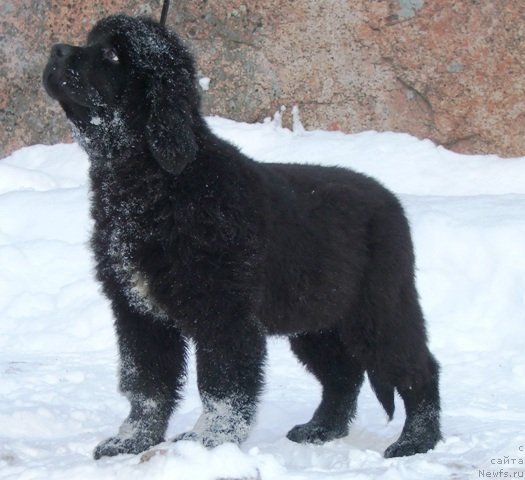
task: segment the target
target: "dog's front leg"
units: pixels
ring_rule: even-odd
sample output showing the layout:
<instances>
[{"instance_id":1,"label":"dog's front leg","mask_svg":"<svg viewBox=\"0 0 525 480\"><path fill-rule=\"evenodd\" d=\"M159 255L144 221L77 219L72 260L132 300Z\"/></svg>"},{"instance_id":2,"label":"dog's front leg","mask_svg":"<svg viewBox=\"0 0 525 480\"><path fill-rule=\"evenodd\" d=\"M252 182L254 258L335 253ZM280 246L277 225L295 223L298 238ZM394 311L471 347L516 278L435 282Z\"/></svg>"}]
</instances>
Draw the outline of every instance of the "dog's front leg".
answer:
<instances>
[{"instance_id":1,"label":"dog's front leg","mask_svg":"<svg viewBox=\"0 0 525 480\"><path fill-rule=\"evenodd\" d=\"M175 405L179 398L185 374L187 343L185 338L165 320L156 319L149 315L138 313L123 303L114 302L113 307L115 315L120 354L120 390L130 401L131 411L121 426L117 435L108 439L97 446L94 452L95 459L126 453L137 454L163 441L169 419Z\"/></svg>"},{"instance_id":2,"label":"dog's front leg","mask_svg":"<svg viewBox=\"0 0 525 480\"><path fill-rule=\"evenodd\" d=\"M198 385L203 407L203 411L193 430L182 434L174 440L196 440L208 447L212 447L229 442L240 444L247 438L256 413L258 399L263 383L263 367L266 351L265 337L253 325L231 326L229 332L209 331L205 338L196 339Z\"/></svg>"}]
</instances>

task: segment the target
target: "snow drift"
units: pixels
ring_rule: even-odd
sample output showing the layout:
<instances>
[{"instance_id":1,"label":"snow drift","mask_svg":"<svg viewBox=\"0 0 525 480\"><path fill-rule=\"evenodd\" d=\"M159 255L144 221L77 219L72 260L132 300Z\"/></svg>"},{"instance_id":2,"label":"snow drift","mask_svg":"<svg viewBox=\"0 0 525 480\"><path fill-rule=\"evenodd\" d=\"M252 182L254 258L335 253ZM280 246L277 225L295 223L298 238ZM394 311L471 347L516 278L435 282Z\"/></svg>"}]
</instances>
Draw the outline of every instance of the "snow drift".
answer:
<instances>
[{"instance_id":1,"label":"snow drift","mask_svg":"<svg viewBox=\"0 0 525 480\"><path fill-rule=\"evenodd\" d=\"M309 419L321 392L314 379L299 366L283 340L270 341L266 387L256 425L248 441L240 448L228 444L211 451L188 442L163 445L165 452L142 464L138 455L92 461L93 446L113 432L127 411L126 401L116 391L116 351L110 310L93 279L91 255L87 246L91 224L88 214L87 157L76 145L33 146L21 149L0 163L0 479L96 479L133 478L193 480L222 478L301 479L383 479L493 478L497 475L524 479L525 459L525 342L525 158L503 159L493 156L463 156L403 134L367 132L353 135L331 132L288 131L271 122L251 126L218 118L209 118L213 130L259 161L300 162L346 166L373 176L399 195L411 222L416 249L418 287L427 320L432 349L442 365L443 441L427 455L385 460L380 454L396 437L403 423L403 407L398 400L395 420L389 424L367 384L361 393L357 418L348 437L320 446L294 444L283 437L291 426ZM173 436L191 427L198 416L200 407L192 366L184 402L172 418L168 435Z\"/></svg>"}]
</instances>

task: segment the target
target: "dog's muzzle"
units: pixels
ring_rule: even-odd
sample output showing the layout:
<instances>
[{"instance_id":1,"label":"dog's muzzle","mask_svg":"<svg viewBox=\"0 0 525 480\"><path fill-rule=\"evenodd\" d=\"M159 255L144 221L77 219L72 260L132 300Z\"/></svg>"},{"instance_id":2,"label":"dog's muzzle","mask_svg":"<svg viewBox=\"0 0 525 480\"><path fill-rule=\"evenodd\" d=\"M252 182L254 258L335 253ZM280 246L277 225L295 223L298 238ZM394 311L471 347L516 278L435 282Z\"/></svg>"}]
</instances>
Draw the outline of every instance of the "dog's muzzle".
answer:
<instances>
[{"instance_id":1,"label":"dog's muzzle","mask_svg":"<svg viewBox=\"0 0 525 480\"><path fill-rule=\"evenodd\" d=\"M60 100L63 95L63 90L67 83L65 73L76 47L66 44L56 44L52 46L49 59L43 73L43 84L47 93L54 99Z\"/></svg>"}]
</instances>

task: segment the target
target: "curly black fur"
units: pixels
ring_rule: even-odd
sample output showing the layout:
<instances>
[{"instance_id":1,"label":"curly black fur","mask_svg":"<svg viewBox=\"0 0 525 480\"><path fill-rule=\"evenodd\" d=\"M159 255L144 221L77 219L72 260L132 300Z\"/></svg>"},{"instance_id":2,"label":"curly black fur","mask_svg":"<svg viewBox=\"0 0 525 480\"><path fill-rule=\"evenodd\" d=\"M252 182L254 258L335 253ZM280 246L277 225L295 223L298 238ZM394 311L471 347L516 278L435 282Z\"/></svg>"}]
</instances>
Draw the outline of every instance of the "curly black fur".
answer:
<instances>
[{"instance_id":1,"label":"curly black fur","mask_svg":"<svg viewBox=\"0 0 525 480\"><path fill-rule=\"evenodd\" d=\"M407 416L401 437L385 451L386 456L408 455L432 449L441 437L439 423L438 365L428 349L425 329L414 281L414 257L408 224L397 198L374 180L346 169L302 165L257 163L211 132L202 117L193 58L173 33L150 20L113 16L100 21L91 32L86 46L54 45L43 79L48 93L61 103L91 161L92 215L96 223L91 243L95 255L97 276L113 308L121 358L120 387L131 403L131 412L117 435L97 446L94 457L139 452L163 440L168 420L179 400L185 372L188 339L195 340L199 388L204 410L193 431L180 436L212 447L226 441L241 442L249 435L262 385L266 335L288 335L293 351L323 385L322 400L309 423L294 427L287 435L293 441L319 443L346 435L356 409L357 397L365 372L390 418L394 412L394 389L404 400Z\"/></svg>"}]
</instances>

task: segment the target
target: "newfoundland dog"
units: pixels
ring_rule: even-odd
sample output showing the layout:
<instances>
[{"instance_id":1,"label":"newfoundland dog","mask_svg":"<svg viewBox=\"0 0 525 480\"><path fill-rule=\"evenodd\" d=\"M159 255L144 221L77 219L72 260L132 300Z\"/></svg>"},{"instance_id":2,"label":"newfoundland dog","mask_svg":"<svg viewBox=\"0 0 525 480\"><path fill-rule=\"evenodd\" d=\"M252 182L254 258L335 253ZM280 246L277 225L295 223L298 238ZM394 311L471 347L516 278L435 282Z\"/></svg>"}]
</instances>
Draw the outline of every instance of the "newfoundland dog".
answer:
<instances>
[{"instance_id":1,"label":"newfoundland dog","mask_svg":"<svg viewBox=\"0 0 525 480\"><path fill-rule=\"evenodd\" d=\"M132 407L116 436L101 443L94 452L95 458L142 451L162 441L171 415L180 400L184 381L189 338L195 341L199 390L204 411L193 429L177 438L195 440L207 446L244 441L253 425L263 381L267 335L288 336L293 352L322 385L322 399L309 422L293 427L286 436L294 442L321 443L345 436L356 413L357 398L365 373L390 419L393 415L395 389L405 402L406 420L400 438L386 450L385 457L405 456L428 451L441 439L438 364L428 349L424 321L414 282L414 257L408 223L398 199L373 179L343 168L290 164L260 164L211 132L201 114L194 60L175 34L154 21L118 15L101 20L90 33L85 46L54 44L43 77L47 93L59 102L73 126L76 138L90 156L91 211L95 224L92 241L98 279L112 305L120 354L120 388Z\"/></svg>"}]
</instances>

